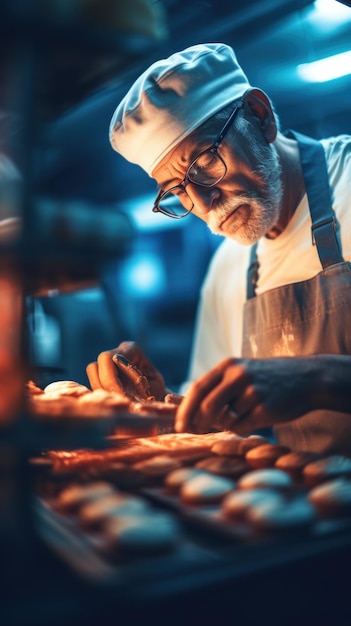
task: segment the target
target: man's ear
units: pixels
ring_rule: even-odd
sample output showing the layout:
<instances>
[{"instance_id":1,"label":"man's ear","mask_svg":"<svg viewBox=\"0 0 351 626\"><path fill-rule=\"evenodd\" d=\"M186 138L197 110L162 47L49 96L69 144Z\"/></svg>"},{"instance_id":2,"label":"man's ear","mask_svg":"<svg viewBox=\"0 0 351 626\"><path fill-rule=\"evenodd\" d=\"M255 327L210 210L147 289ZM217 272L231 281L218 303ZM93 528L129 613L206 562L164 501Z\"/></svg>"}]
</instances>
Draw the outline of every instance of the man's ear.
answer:
<instances>
[{"instance_id":1,"label":"man's ear","mask_svg":"<svg viewBox=\"0 0 351 626\"><path fill-rule=\"evenodd\" d=\"M249 109L251 113L258 121L262 132L267 142L272 143L275 139L277 135L277 126L274 112L273 111L271 103L267 95L261 90L257 88L252 88L247 91L244 97L244 107Z\"/></svg>"}]
</instances>

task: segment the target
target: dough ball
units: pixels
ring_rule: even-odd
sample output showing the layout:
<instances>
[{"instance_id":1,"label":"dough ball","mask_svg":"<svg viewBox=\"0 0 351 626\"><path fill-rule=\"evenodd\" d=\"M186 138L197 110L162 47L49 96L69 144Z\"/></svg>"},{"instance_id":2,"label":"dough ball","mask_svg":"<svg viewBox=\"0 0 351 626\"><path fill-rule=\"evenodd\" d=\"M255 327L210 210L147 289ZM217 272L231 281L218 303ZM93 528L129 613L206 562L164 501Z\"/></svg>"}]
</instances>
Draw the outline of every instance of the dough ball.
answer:
<instances>
[{"instance_id":1,"label":"dough ball","mask_svg":"<svg viewBox=\"0 0 351 626\"><path fill-rule=\"evenodd\" d=\"M306 465L303 470L303 476L306 484L312 486L325 481L328 480L340 477L346 477L351 476L351 459L341 455L331 455L329 457L312 462Z\"/></svg>"},{"instance_id":2,"label":"dough ball","mask_svg":"<svg viewBox=\"0 0 351 626\"><path fill-rule=\"evenodd\" d=\"M241 489L259 489L263 488L280 489L290 489L293 485L293 481L290 475L282 470L270 468L259 470L252 470L241 477L238 481L237 486Z\"/></svg>"},{"instance_id":3,"label":"dough ball","mask_svg":"<svg viewBox=\"0 0 351 626\"><path fill-rule=\"evenodd\" d=\"M77 511L83 504L113 493L114 489L112 485L103 481L98 481L93 483L83 484L72 484L61 491L56 500L56 508L60 509L61 511L73 513Z\"/></svg>"},{"instance_id":4,"label":"dough ball","mask_svg":"<svg viewBox=\"0 0 351 626\"><path fill-rule=\"evenodd\" d=\"M285 446L269 443L265 443L267 444L260 445L249 450L245 455L245 459L249 465L255 468L265 468L274 467L276 462L279 457L290 452L290 449Z\"/></svg>"},{"instance_id":5,"label":"dough ball","mask_svg":"<svg viewBox=\"0 0 351 626\"><path fill-rule=\"evenodd\" d=\"M148 476L157 477L163 477L169 472L181 466L180 461L175 458L166 454L165 454L152 457L133 464L133 469L143 473Z\"/></svg>"},{"instance_id":6,"label":"dough ball","mask_svg":"<svg viewBox=\"0 0 351 626\"><path fill-rule=\"evenodd\" d=\"M236 490L229 493L224 499L222 503L222 510L225 516L234 519L241 520L245 520L247 514L250 509L262 503L281 502L282 498L281 494L279 492L263 488L260 489Z\"/></svg>"},{"instance_id":7,"label":"dough ball","mask_svg":"<svg viewBox=\"0 0 351 626\"><path fill-rule=\"evenodd\" d=\"M151 513L146 514L115 516L110 517L103 526L103 535L105 546L109 556L123 554L139 556L146 554L162 552L173 547L179 538L180 530L179 526L174 518L166 513L157 512Z\"/></svg>"},{"instance_id":8,"label":"dough ball","mask_svg":"<svg viewBox=\"0 0 351 626\"><path fill-rule=\"evenodd\" d=\"M235 482L225 477L211 475L206 473L200 473L199 475L191 477L182 484L180 491L180 496L182 501L189 504L204 505L218 503L233 489L235 488Z\"/></svg>"},{"instance_id":9,"label":"dough ball","mask_svg":"<svg viewBox=\"0 0 351 626\"><path fill-rule=\"evenodd\" d=\"M302 497L291 501L277 501L263 502L250 509L247 514L247 519L256 529L266 531L277 531L303 529L310 526L315 520L315 511L313 507L306 498Z\"/></svg>"},{"instance_id":10,"label":"dough ball","mask_svg":"<svg viewBox=\"0 0 351 626\"><path fill-rule=\"evenodd\" d=\"M172 492L178 492L182 485L189 479L202 473L201 470L195 468L189 467L182 467L175 469L167 474L164 479L164 485L166 489Z\"/></svg>"},{"instance_id":11,"label":"dough ball","mask_svg":"<svg viewBox=\"0 0 351 626\"><path fill-rule=\"evenodd\" d=\"M61 381L56 381L49 384L43 389L46 394L57 396L65 395L78 397L82 395L87 393L91 393L91 390L87 387L74 381L68 380L59 380Z\"/></svg>"},{"instance_id":12,"label":"dough ball","mask_svg":"<svg viewBox=\"0 0 351 626\"><path fill-rule=\"evenodd\" d=\"M211 451L212 452L218 455L229 455L227 456L239 455L239 445L243 438L240 436L233 433L232 435L221 441L217 442L212 446Z\"/></svg>"},{"instance_id":13,"label":"dough ball","mask_svg":"<svg viewBox=\"0 0 351 626\"><path fill-rule=\"evenodd\" d=\"M276 460L275 465L276 468L286 471L294 477L297 478L301 477L302 470L307 464L319 458L314 452L290 452L281 456Z\"/></svg>"},{"instance_id":14,"label":"dough ball","mask_svg":"<svg viewBox=\"0 0 351 626\"><path fill-rule=\"evenodd\" d=\"M317 486L310 490L308 498L321 516L326 517L338 517L351 516L351 481L341 477L341 478L326 482Z\"/></svg>"},{"instance_id":15,"label":"dough ball","mask_svg":"<svg viewBox=\"0 0 351 626\"><path fill-rule=\"evenodd\" d=\"M149 507L146 501L139 497L116 492L88 502L81 507L79 511L79 518L83 527L90 529L95 529L100 527L110 516L120 516L142 514L148 511Z\"/></svg>"},{"instance_id":16,"label":"dough ball","mask_svg":"<svg viewBox=\"0 0 351 626\"><path fill-rule=\"evenodd\" d=\"M234 457L235 458L225 457L214 456L203 459L196 463L195 467L216 474L230 477L235 479L247 472L250 467L242 458Z\"/></svg>"}]
</instances>

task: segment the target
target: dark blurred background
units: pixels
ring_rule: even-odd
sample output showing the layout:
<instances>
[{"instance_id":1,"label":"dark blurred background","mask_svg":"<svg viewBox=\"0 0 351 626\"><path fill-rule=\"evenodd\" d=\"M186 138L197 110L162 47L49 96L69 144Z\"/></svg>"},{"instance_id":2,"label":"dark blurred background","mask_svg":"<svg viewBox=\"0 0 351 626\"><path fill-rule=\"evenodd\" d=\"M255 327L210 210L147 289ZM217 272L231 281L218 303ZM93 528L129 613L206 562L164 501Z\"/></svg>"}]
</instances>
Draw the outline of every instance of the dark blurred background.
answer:
<instances>
[{"instance_id":1,"label":"dark blurred background","mask_svg":"<svg viewBox=\"0 0 351 626\"><path fill-rule=\"evenodd\" d=\"M30 128L33 134L40 126L40 140L36 146L36 195L68 207L80 206L94 211L96 216L107 208L129 215L134 234L126 253L104 263L99 282L77 290L52 290L44 295L28 297L28 324L32 357L40 384L64 378L86 383L85 366L101 351L115 346L125 338L137 341L163 373L169 386L177 389L186 376L199 291L209 260L222 239L211 235L204 224L192 217L177 221L150 212L156 191L155 182L136 166L127 163L111 149L108 138L109 123L116 106L136 77L154 61L190 45L203 42L223 42L232 45L251 84L265 90L273 101L283 129L293 128L317 138L351 132L351 9L347 3L334 0L235 0L164 0L160 2L116 2L108 1L92 2L4 2L2 40L6 58L2 63L0 127L2 140L10 136L7 146L14 146L11 155L20 170L27 165L21 162L20 142L23 112L34 121ZM330 57L329 65L319 66L307 65Z\"/></svg>"}]
</instances>

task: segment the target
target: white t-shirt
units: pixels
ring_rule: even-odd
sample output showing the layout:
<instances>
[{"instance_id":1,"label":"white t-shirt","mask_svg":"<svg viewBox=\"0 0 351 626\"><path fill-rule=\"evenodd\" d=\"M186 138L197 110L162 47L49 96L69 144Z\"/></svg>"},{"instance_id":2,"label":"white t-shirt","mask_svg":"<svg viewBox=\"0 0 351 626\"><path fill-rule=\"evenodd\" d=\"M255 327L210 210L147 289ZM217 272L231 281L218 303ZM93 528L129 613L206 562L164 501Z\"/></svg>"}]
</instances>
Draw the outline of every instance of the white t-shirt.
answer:
<instances>
[{"instance_id":1,"label":"white t-shirt","mask_svg":"<svg viewBox=\"0 0 351 626\"><path fill-rule=\"evenodd\" d=\"M226 357L241 357L241 352L243 321L243 306L246 300L246 282L251 248L239 244L227 238L218 248L212 259L201 290L188 382L182 386L181 392L185 393L188 384L206 372ZM309 279L319 273L322 269L316 246L312 244L311 227L311 218L308 206L307 196L305 195L296 210L286 229L275 239L261 238L258 247L259 273L256 291L257 295L276 287ZM332 190L333 206L339 227L337 233L344 260L351 262L351 136L343 135L338 137L322 140L326 155L330 186Z\"/></svg>"}]
</instances>

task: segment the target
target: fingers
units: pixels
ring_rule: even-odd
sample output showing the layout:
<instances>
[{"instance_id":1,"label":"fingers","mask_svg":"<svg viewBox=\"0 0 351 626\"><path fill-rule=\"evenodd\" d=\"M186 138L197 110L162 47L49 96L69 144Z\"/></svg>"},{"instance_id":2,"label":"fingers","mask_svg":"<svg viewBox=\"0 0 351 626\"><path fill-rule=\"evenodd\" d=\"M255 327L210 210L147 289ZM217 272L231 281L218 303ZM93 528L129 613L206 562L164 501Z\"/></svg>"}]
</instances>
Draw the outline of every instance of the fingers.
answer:
<instances>
[{"instance_id":1,"label":"fingers","mask_svg":"<svg viewBox=\"0 0 351 626\"><path fill-rule=\"evenodd\" d=\"M119 381L117 369L112 359L112 352L106 351L99 354L97 359L97 363L98 377L100 381L100 387L102 387L108 391L112 391L123 392L123 387L120 381Z\"/></svg>"},{"instance_id":2,"label":"fingers","mask_svg":"<svg viewBox=\"0 0 351 626\"><path fill-rule=\"evenodd\" d=\"M97 362L91 363L86 367L86 370L92 389L97 389L102 388L108 391L115 391L124 393L128 395L134 396L134 391L137 396L146 397L154 396L156 400L163 400L166 394L166 389L165 382L162 375L153 365L144 354L140 347L134 341L123 341L116 348L100 353L97 359ZM117 360L117 364L113 359L116 354L125 357L129 363L124 365ZM136 370L134 375L133 365ZM135 390L131 389L134 385Z\"/></svg>"},{"instance_id":3,"label":"fingers","mask_svg":"<svg viewBox=\"0 0 351 626\"><path fill-rule=\"evenodd\" d=\"M256 389L253 385L249 385L242 390L242 391L231 405L235 412L239 415L243 416L247 415L253 411L257 405L261 402Z\"/></svg>"},{"instance_id":4,"label":"fingers","mask_svg":"<svg viewBox=\"0 0 351 626\"><path fill-rule=\"evenodd\" d=\"M120 354L124 356L139 369L143 369L143 365L145 364L146 358L142 351L136 342L130 341L124 341L119 344L119 346L109 352L114 353Z\"/></svg>"},{"instance_id":5,"label":"fingers","mask_svg":"<svg viewBox=\"0 0 351 626\"><path fill-rule=\"evenodd\" d=\"M243 436L264 428L271 427L283 420L278 419L266 410L264 406L259 404L254 407L250 412L239 416L239 418L235 424L233 424L233 430L239 435Z\"/></svg>"},{"instance_id":6,"label":"fingers","mask_svg":"<svg viewBox=\"0 0 351 626\"><path fill-rule=\"evenodd\" d=\"M190 431L202 433L206 432L210 429L211 423L216 421L216 414L217 408L220 412L227 401L218 402L218 406L213 406L213 398L210 393L221 383L223 376L223 367L225 370L228 360L221 363L212 370L200 378L191 385L185 397L179 406L176 414L175 427L176 432L183 432Z\"/></svg>"},{"instance_id":7,"label":"fingers","mask_svg":"<svg viewBox=\"0 0 351 626\"><path fill-rule=\"evenodd\" d=\"M166 393L166 388L164 379L162 375L146 356L136 342L130 341L124 341L115 349L110 354L117 353L123 355L135 366L139 369L142 374L147 380L150 389L150 393L154 396L156 400L162 401Z\"/></svg>"},{"instance_id":8,"label":"fingers","mask_svg":"<svg viewBox=\"0 0 351 626\"><path fill-rule=\"evenodd\" d=\"M88 364L86 368L86 373L88 377L90 384L92 390L98 389L103 387L102 386L99 377L98 371L98 367L97 362L93 362L89 364Z\"/></svg>"},{"instance_id":9,"label":"fingers","mask_svg":"<svg viewBox=\"0 0 351 626\"><path fill-rule=\"evenodd\" d=\"M249 384L245 361L236 359L227 359L221 363L191 385L184 399L181 403L176 413L175 428L177 432L190 431L200 433L210 432L214 427L220 427L237 431L237 425L241 432L249 432L255 428L262 427L255 424L256 420L260 421L263 417L258 395L254 386Z\"/></svg>"},{"instance_id":10,"label":"fingers","mask_svg":"<svg viewBox=\"0 0 351 626\"><path fill-rule=\"evenodd\" d=\"M247 434L258 429L270 426L299 417L308 406L305 399L305 394L301 394L301 390L306 388L306 378L303 374L304 362L289 358L279 359L226 359L191 385L176 414L175 427L177 432L192 432L205 433L220 425L225 428L229 428L242 435Z\"/></svg>"},{"instance_id":11,"label":"fingers","mask_svg":"<svg viewBox=\"0 0 351 626\"><path fill-rule=\"evenodd\" d=\"M132 386L132 394L141 398L142 399L146 399L151 396L151 392L147 378L141 374L140 370L133 364L123 356L120 354L115 354L111 357L118 371L118 374L122 381L127 381L124 385L130 389Z\"/></svg>"}]
</instances>

